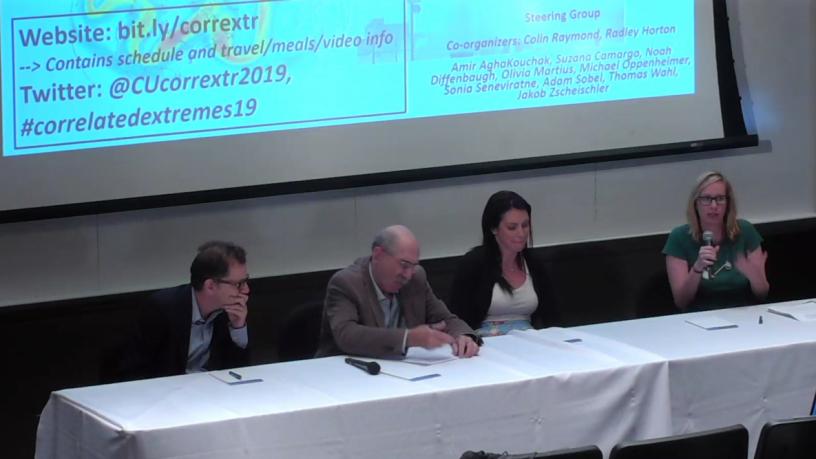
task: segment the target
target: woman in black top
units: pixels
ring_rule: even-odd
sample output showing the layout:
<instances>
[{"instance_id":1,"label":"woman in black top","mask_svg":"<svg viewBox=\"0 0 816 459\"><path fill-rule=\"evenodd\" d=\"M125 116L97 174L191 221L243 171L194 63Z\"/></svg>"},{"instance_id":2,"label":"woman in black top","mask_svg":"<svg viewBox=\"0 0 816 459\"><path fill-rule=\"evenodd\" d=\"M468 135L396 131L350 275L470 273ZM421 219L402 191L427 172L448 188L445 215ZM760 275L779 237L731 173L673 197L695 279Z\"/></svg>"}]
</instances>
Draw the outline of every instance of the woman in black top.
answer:
<instances>
[{"instance_id":1,"label":"woman in black top","mask_svg":"<svg viewBox=\"0 0 816 459\"><path fill-rule=\"evenodd\" d=\"M492 336L505 334L514 329L540 328L552 325L557 321L550 297L550 288L545 269L542 264L532 253L529 247L532 243L531 206L523 197L512 191L499 191L489 198L482 215L483 244L470 250L460 261L453 283L451 294L450 309L469 324L481 336Z\"/></svg>"}]
</instances>

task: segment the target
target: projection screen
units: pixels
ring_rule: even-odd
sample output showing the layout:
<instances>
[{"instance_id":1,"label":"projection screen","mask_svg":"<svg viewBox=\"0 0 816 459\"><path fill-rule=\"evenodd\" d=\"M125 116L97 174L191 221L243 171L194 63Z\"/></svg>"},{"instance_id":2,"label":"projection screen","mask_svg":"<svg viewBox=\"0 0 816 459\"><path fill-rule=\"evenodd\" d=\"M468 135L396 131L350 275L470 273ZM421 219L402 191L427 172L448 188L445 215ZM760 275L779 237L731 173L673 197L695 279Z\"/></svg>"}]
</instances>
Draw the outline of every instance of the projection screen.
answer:
<instances>
[{"instance_id":1,"label":"projection screen","mask_svg":"<svg viewBox=\"0 0 816 459\"><path fill-rule=\"evenodd\" d=\"M0 159L0 214L6 221L244 197L541 166L589 158L601 160L645 148L655 154L678 144L689 150L746 135L736 98L737 130L727 129L729 108L722 105L722 70L718 70L717 6L718 0L526 0L309 0L196 2L177 0L53 0L48 2L2 1L2 155Z\"/></svg>"}]
</instances>

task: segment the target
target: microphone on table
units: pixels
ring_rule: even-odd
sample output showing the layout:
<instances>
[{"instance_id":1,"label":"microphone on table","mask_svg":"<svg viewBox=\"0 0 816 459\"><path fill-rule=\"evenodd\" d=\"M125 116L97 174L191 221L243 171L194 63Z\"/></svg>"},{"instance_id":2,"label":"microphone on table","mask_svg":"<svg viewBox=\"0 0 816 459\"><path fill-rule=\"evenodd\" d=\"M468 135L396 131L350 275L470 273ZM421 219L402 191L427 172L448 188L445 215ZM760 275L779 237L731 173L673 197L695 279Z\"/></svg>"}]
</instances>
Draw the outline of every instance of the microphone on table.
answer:
<instances>
[{"instance_id":1,"label":"microphone on table","mask_svg":"<svg viewBox=\"0 0 816 459\"><path fill-rule=\"evenodd\" d=\"M380 366L377 362L373 362L365 361L349 357L345 358L346 363L367 372L372 375L376 375L380 373Z\"/></svg>"},{"instance_id":2,"label":"microphone on table","mask_svg":"<svg viewBox=\"0 0 816 459\"><path fill-rule=\"evenodd\" d=\"M713 233L707 230L702 233L703 245L706 246L713 246ZM711 279L711 266L707 266L704 268L703 277L705 279Z\"/></svg>"}]
</instances>

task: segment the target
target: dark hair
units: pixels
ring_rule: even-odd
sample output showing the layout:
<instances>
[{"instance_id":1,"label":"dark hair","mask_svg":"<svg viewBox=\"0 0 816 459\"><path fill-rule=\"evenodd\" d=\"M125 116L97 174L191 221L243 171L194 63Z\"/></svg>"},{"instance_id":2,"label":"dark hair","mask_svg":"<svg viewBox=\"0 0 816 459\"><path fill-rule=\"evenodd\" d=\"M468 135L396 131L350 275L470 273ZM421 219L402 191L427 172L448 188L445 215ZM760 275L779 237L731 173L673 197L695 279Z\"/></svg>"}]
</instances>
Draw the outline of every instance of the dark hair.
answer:
<instances>
[{"instance_id":1,"label":"dark hair","mask_svg":"<svg viewBox=\"0 0 816 459\"><path fill-rule=\"evenodd\" d=\"M505 213L512 209L526 211L531 218L533 209L525 199L515 192L503 190L495 193L488 199L483 212L481 225L483 237L482 244L485 250L486 258L490 272L494 275L501 288L510 293L512 288L501 273L501 254L493 232L497 229ZM523 253L519 253L516 261L519 268L523 268ZM531 226L528 247L532 244L532 226Z\"/></svg>"},{"instance_id":2,"label":"dark hair","mask_svg":"<svg viewBox=\"0 0 816 459\"><path fill-rule=\"evenodd\" d=\"M219 279L228 275L230 262L236 262L242 265L246 263L246 254L243 248L230 242L220 241L210 241L201 245L198 249L198 253L191 265L190 270L190 278L192 287L196 290L201 290L206 279Z\"/></svg>"}]
</instances>

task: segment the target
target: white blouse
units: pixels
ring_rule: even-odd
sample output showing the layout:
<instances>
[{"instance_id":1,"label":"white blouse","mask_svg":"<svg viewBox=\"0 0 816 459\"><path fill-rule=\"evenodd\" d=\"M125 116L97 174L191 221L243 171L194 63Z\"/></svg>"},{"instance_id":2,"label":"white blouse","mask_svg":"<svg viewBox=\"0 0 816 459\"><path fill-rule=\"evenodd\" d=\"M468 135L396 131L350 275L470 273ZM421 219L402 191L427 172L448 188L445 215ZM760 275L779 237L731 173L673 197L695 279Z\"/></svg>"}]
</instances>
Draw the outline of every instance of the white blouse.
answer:
<instances>
[{"instance_id":1,"label":"white blouse","mask_svg":"<svg viewBox=\"0 0 816 459\"><path fill-rule=\"evenodd\" d=\"M502 289L498 283L494 284L491 303L485 321L530 320L538 305L538 300L529 272L526 272L526 278L523 284L519 287L513 290L511 294Z\"/></svg>"}]
</instances>

